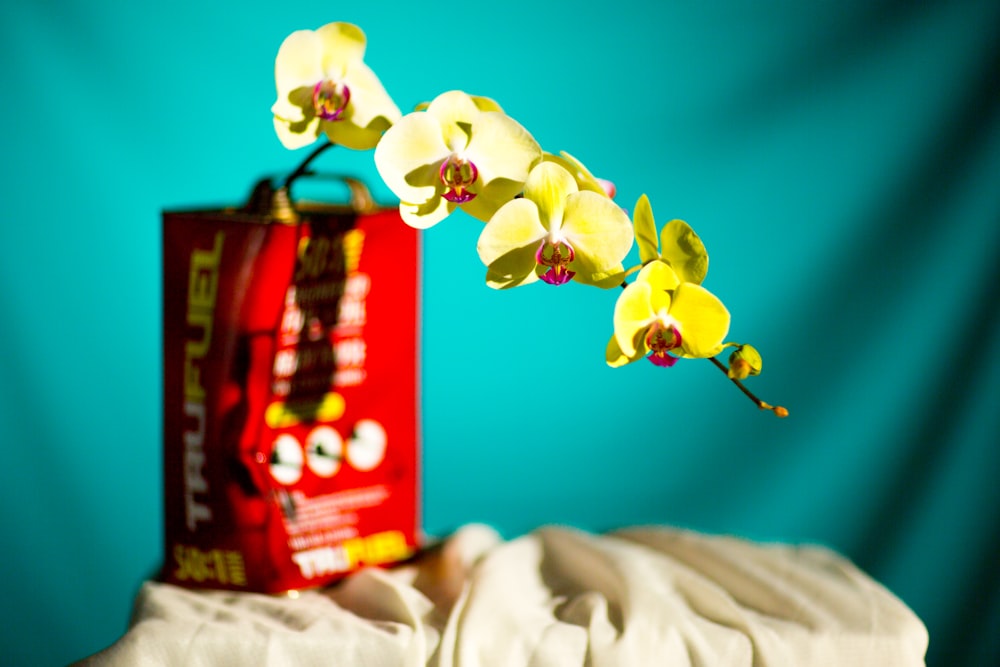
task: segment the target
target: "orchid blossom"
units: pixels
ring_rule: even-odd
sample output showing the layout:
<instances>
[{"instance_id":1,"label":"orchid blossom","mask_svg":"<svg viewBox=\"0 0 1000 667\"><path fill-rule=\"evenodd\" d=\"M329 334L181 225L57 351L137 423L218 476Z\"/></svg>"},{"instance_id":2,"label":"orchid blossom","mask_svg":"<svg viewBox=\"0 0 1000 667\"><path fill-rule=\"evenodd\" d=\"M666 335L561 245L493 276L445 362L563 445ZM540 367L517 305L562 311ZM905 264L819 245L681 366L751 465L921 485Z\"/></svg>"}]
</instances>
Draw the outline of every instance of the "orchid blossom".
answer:
<instances>
[{"instance_id":1,"label":"orchid blossom","mask_svg":"<svg viewBox=\"0 0 1000 667\"><path fill-rule=\"evenodd\" d=\"M497 211L481 233L478 244L479 256L488 269L487 282L493 288L504 288L527 284L539 280L559 286L571 280L602 287L612 287L621 283L623 272L622 262L633 244L631 223L626 213L606 195L587 190L581 192L573 175L554 161L543 161L531 170L524 187L524 195L507 203Z\"/></svg>"},{"instance_id":2,"label":"orchid blossom","mask_svg":"<svg viewBox=\"0 0 1000 667\"><path fill-rule=\"evenodd\" d=\"M458 208L485 222L503 205L519 193L532 166L541 159L541 148L527 130L500 110L499 104L488 98L474 97L460 91L451 91L442 94L421 110L406 115L388 131L376 147L374 158L377 169L386 184L400 200L400 214L406 223L418 228L426 228L436 224Z\"/></svg>"},{"instance_id":3,"label":"orchid blossom","mask_svg":"<svg viewBox=\"0 0 1000 667\"><path fill-rule=\"evenodd\" d=\"M314 143L323 133L332 142L352 149L365 150L373 148L387 129L401 117L401 113L378 79L363 61L366 44L365 34L356 26L341 22L328 24L315 31L302 30L291 33L280 46L275 63L277 99L272 108L275 132L285 148L296 149Z\"/></svg>"},{"instance_id":4,"label":"orchid blossom","mask_svg":"<svg viewBox=\"0 0 1000 667\"><path fill-rule=\"evenodd\" d=\"M643 268L634 282L627 286L619 296L614 309L614 333L607 346L606 356L609 366L620 366L648 356L651 362L660 366L672 366L679 357L704 358L713 357L723 349L723 340L729 329L730 315L720 300L703 287L694 283L681 281L676 272L665 262L655 261Z\"/></svg>"}]
</instances>

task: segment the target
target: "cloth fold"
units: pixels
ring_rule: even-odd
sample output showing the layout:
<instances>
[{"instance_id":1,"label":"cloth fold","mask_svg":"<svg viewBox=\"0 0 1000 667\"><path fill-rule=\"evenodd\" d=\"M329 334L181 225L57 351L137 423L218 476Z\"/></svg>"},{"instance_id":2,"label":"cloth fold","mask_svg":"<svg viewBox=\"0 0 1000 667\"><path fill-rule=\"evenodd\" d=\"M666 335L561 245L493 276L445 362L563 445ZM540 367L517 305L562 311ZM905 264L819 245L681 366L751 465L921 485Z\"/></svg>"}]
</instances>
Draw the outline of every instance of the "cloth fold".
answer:
<instances>
[{"instance_id":1,"label":"cloth fold","mask_svg":"<svg viewBox=\"0 0 1000 667\"><path fill-rule=\"evenodd\" d=\"M137 597L134 617L126 634L109 648L78 663L82 665L310 665L472 667L534 667L678 665L709 666L841 665L883 667L923 665L928 642L927 629L906 605L840 555L821 547L765 544L662 527L635 527L600 535L562 527L545 527L507 542L487 526L468 525L411 563L388 569L366 569L329 588L284 596L188 590L157 582L146 582Z\"/></svg>"}]
</instances>

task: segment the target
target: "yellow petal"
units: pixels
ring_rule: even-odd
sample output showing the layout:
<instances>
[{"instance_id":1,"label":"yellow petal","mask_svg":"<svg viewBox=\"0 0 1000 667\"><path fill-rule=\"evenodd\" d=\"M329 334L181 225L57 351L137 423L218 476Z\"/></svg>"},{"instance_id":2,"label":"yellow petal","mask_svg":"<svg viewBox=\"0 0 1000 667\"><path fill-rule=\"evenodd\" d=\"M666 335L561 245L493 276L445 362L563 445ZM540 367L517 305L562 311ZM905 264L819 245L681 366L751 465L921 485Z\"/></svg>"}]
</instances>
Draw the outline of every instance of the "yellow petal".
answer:
<instances>
[{"instance_id":1,"label":"yellow petal","mask_svg":"<svg viewBox=\"0 0 1000 667\"><path fill-rule=\"evenodd\" d=\"M314 117L307 121L293 123L275 116L273 120L275 130L278 137L285 148L293 150L312 144L318 137L320 129L319 124L319 119Z\"/></svg>"},{"instance_id":2,"label":"yellow petal","mask_svg":"<svg viewBox=\"0 0 1000 667\"><path fill-rule=\"evenodd\" d=\"M537 205L540 222L546 230L555 231L561 229L567 196L578 192L577 185L571 174L557 164L550 162L541 162L531 170L524 185L524 197Z\"/></svg>"},{"instance_id":3,"label":"yellow petal","mask_svg":"<svg viewBox=\"0 0 1000 667\"><path fill-rule=\"evenodd\" d=\"M655 320L655 314L650 304L651 290L648 284L640 282L634 282L624 289L616 301L613 318L614 326L614 336L623 354L629 357L635 356L641 347L646 328Z\"/></svg>"},{"instance_id":4,"label":"yellow petal","mask_svg":"<svg viewBox=\"0 0 1000 667\"><path fill-rule=\"evenodd\" d=\"M667 223L661 231L660 240L660 256L672 266L682 281L699 284L704 280L708 269L708 256L705 248L700 238L687 223L676 218Z\"/></svg>"},{"instance_id":5,"label":"yellow petal","mask_svg":"<svg viewBox=\"0 0 1000 667\"><path fill-rule=\"evenodd\" d=\"M676 288L669 313L677 321L682 337L682 345L681 350L685 356L702 358L713 356L721 350L723 341L728 332L730 321L730 314L718 298L700 285L686 282Z\"/></svg>"},{"instance_id":6,"label":"yellow petal","mask_svg":"<svg viewBox=\"0 0 1000 667\"><path fill-rule=\"evenodd\" d=\"M619 367L635 361L642 358L645 355L637 354L630 357L623 352L617 342L616 338L613 334L610 338L606 347L606 361L609 366L614 367Z\"/></svg>"},{"instance_id":7,"label":"yellow petal","mask_svg":"<svg viewBox=\"0 0 1000 667\"><path fill-rule=\"evenodd\" d=\"M321 39L313 30L299 30L287 36L279 48L275 62L275 75L278 103L282 103L293 90L302 87L307 87L311 90L316 83L323 79L322 58L323 45Z\"/></svg>"},{"instance_id":8,"label":"yellow petal","mask_svg":"<svg viewBox=\"0 0 1000 667\"><path fill-rule=\"evenodd\" d=\"M439 165L451 152L443 142L438 121L424 112L414 112L403 117L385 132L375 149L374 159L377 170L388 188L403 202L426 202L444 191L439 178Z\"/></svg>"},{"instance_id":9,"label":"yellow petal","mask_svg":"<svg viewBox=\"0 0 1000 667\"><path fill-rule=\"evenodd\" d=\"M543 153L543 160L554 162L564 168L572 174L576 180L580 190L589 190L605 196L609 195L601 184L581 162L567 152L561 151L559 155L548 153Z\"/></svg>"},{"instance_id":10,"label":"yellow petal","mask_svg":"<svg viewBox=\"0 0 1000 667\"><path fill-rule=\"evenodd\" d=\"M420 204L416 204L401 202L399 208L401 217L406 224L417 229L426 229L438 223L452 213L457 206L439 196L435 196Z\"/></svg>"},{"instance_id":11,"label":"yellow petal","mask_svg":"<svg viewBox=\"0 0 1000 667\"><path fill-rule=\"evenodd\" d=\"M658 239L652 210L647 195L643 194L636 203L634 213L634 219L635 237L638 247L640 262L645 264L659 258L658 247Z\"/></svg>"},{"instance_id":12,"label":"yellow petal","mask_svg":"<svg viewBox=\"0 0 1000 667\"><path fill-rule=\"evenodd\" d=\"M523 190L523 183L500 178L495 178L485 185L480 183L473 189L478 193L476 197L460 206L463 211L483 222L488 222L500 207L513 200Z\"/></svg>"},{"instance_id":13,"label":"yellow petal","mask_svg":"<svg viewBox=\"0 0 1000 667\"><path fill-rule=\"evenodd\" d=\"M345 77L345 81L351 92L351 97L347 111L349 120L360 127L384 132L389 126L400 119L401 112L371 69L361 61L349 64Z\"/></svg>"},{"instance_id":14,"label":"yellow petal","mask_svg":"<svg viewBox=\"0 0 1000 667\"><path fill-rule=\"evenodd\" d=\"M472 99L465 93L461 91L449 91L440 95L433 100L427 108L426 113L438 122L440 132L444 142L449 148L449 152L460 152L465 150L471 138L471 129L481 113Z\"/></svg>"},{"instance_id":15,"label":"yellow petal","mask_svg":"<svg viewBox=\"0 0 1000 667\"><path fill-rule=\"evenodd\" d=\"M321 64L326 77L338 79L345 76L348 65L363 60L366 44L366 38L364 33L358 26L348 23L336 22L325 25L317 30L316 33L322 44L323 55Z\"/></svg>"},{"instance_id":16,"label":"yellow petal","mask_svg":"<svg viewBox=\"0 0 1000 667\"><path fill-rule=\"evenodd\" d=\"M477 245L477 251L481 260L498 279L512 281L523 280L529 273L533 275L536 263L535 252L547 232L540 222L538 208L534 203L526 199L515 199L501 207L482 230Z\"/></svg>"},{"instance_id":17,"label":"yellow petal","mask_svg":"<svg viewBox=\"0 0 1000 667\"><path fill-rule=\"evenodd\" d=\"M466 157L477 165L480 179L484 187L496 179L501 179L524 184L531 169L541 158L541 148L528 131L510 117L500 112L482 112L477 117L472 129L471 139L465 152Z\"/></svg>"},{"instance_id":18,"label":"yellow petal","mask_svg":"<svg viewBox=\"0 0 1000 667\"><path fill-rule=\"evenodd\" d=\"M470 96L477 108L481 111L489 111L504 112L497 102L491 98L480 96Z\"/></svg>"},{"instance_id":19,"label":"yellow petal","mask_svg":"<svg viewBox=\"0 0 1000 667\"><path fill-rule=\"evenodd\" d=\"M671 291L677 288L681 281L674 270L666 263L662 261L655 261L646 265L639 273L636 278L636 281L642 281L648 283L654 290L665 291Z\"/></svg>"},{"instance_id":20,"label":"yellow petal","mask_svg":"<svg viewBox=\"0 0 1000 667\"><path fill-rule=\"evenodd\" d=\"M616 271L631 248L633 241L632 226L627 214L609 198L589 191L571 193L565 200L565 209L561 232L574 249L577 258L569 265L570 270L584 271L591 274L590 279L599 281L604 279L609 272Z\"/></svg>"}]
</instances>

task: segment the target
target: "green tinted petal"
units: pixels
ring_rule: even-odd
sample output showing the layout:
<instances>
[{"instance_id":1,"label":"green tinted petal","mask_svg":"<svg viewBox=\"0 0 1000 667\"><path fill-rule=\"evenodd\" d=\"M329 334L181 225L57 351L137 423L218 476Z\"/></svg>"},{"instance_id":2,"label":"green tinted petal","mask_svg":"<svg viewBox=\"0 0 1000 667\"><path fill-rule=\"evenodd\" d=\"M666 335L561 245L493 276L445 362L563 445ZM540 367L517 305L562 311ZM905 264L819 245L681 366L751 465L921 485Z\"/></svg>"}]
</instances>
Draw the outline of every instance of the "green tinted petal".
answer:
<instances>
[{"instance_id":1,"label":"green tinted petal","mask_svg":"<svg viewBox=\"0 0 1000 667\"><path fill-rule=\"evenodd\" d=\"M588 190L607 197L607 193L601 184L583 164L569 153L561 151L559 155L548 153L543 153L543 160L553 162L561 166L572 174L576 180L580 190Z\"/></svg>"},{"instance_id":2,"label":"green tinted petal","mask_svg":"<svg viewBox=\"0 0 1000 667\"><path fill-rule=\"evenodd\" d=\"M654 290L665 291L670 291L675 289L681 282L674 270L665 262L657 260L646 265L637 275L636 280L648 283Z\"/></svg>"},{"instance_id":3,"label":"green tinted petal","mask_svg":"<svg viewBox=\"0 0 1000 667\"><path fill-rule=\"evenodd\" d=\"M538 207L528 199L516 199L501 207L483 229L478 240L477 249L481 261L493 270L502 274L528 273L534 271L535 261L535 253L546 232L540 221ZM524 260L519 255L515 258L511 253L526 248L530 253L529 260ZM513 260L514 264L496 264Z\"/></svg>"},{"instance_id":4,"label":"green tinted petal","mask_svg":"<svg viewBox=\"0 0 1000 667\"><path fill-rule=\"evenodd\" d=\"M494 100L490 98L482 96L470 96L470 97L477 108L481 111L490 111L503 112L503 111L499 104Z\"/></svg>"},{"instance_id":5,"label":"green tinted petal","mask_svg":"<svg viewBox=\"0 0 1000 667\"><path fill-rule=\"evenodd\" d=\"M494 179L483 186L470 188L478 194L475 198L461 205L463 211L481 221L485 222L489 221L500 207L513 200L522 191L523 183L504 179Z\"/></svg>"},{"instance_id":6,"label":"green tinted petal","mask_svg":"<svg viewBox=\"0 0 1000 667\"><path fill-rule=\"evenodd\" d=\"M422 204L413 204L402 202L399 208L401 217L406 224L417 229L426 229L438 223L455 210L456 205L445 200L441 197L437 196L429 199Z\"/></svg>"},{"instance_id":7,"label":"green tinted petal","mask_svg":"<svg viewBox=\"0 0 1000 667\"><path fill-rule=\"evenodd\" d=\"M326 76L338 78L345 76L347 65L363 60L366 44L366 36L360 28L352 24L340 22L335 22L323 26L315 32L321 41L323 50L321 65Z\"/></svg>"},{"instance_id":8,"label":"green tinted petal","mask_svg":"<svg viewBox=\"0 0 1000 667\"><path fill-rule=\"evenodd\" d=\"M670 314L678 323L682 338L682 350L685 356L698 357L710 357L718 353L722 348L723 340L728 332L730 321L729 312L718 298L700 285L684 282L674 291L674 300L670 308Z\"/></svg>"},{"instance_id":9,"label":"green tinted petal","mask_svg":"<svg viewBox=\"0 0 1000 667\"><path fill-rule=\"evenodd\" d=\"M536 280L536 252L546 232L539 221L537 207L527 199L517 199L500 208L483 230L477 244L477 250L481 260L488 267L487 282L493 288L506 288L530 283Z\"/></svg>"},{"instance_id":10,"label":"green tinted petal","mask_svg":"<svg viewBox=\"0 0 1000 667\"><path fill-rule=\"evenodd\" d=\"M613 318L614 326L614 336L623 354L630 357L635 355L642 347L642 340L646 329L656 318L650 303L651 289L647 284L637 282L631 284L623 290L616 301Z\"/></svg>"},{"instance_id":11,"label":"green tinted petal","mask_svg":"<svg viewBox=\"0 0 1000 667\"><path fill-rule=\"evenodd\" d=\"M570 270L586 270L594 274L605 274L620 270L621 263L631 248L633 241L632 226L627 214L609 198L589 191L571 193L566 198L562 234L573 247L576 254L576 260L569 265ZM598 281L604 276L592 276ZM561 168L554 167L565 173Z\"/></svg>"},{"instance_id":12,"label":"green tinted petal","mask_svg":"<svg viewBox=\"0 0 1000 667\"><path fill-rule=\"evenodd\" d=\"M385 128L375 124L373 128L363 128L349 121L337 121L333 122L321 121L321 128L331 142L355 150L367 150L376 146L380 139Z\"/></svg>"},{"instance_id":13,"label":"green tinted petal","mask_svg":"<svg viewBox=\"0 0 1000 667\"><path fill-rule=\"evenodd\" d=\"M375 149L374 160L377 170L385 183L402 202L424 202L433 197L439 195L442 188L439 177L439 164L451 153L441 138L440 127L435 119L423 112L415 112L403 117L385 132Z\"/></svg>"},{"instance_id":14,"label":"green tinted petal","mask_svg":"<svg viewBox=\"0 0 1000 667\"><path fill-rule=\"evenodd\" d=\"M543 162L532 168L524 185L524 197L537 205L541 223L546 230L559 230L562 224L567 195L578 193L578 189L575 181L570 173L553 162Z\"/></svg>"},{"instance_id":15,"label":"green tinted petal","mask_svg":"<svg viewBox=\"0 0 1000 667\"><path fill-rule=\"evenodd\" d=\"M479 114L472 128L471 138L464 156L476 165L481 183L485 186L497 179L504 179L520 183L524 183L531 168L541 158L541 148L528 131L511 118L499 112L484 112Z\"/></svg>"},{"instance_id":16,"label":"green tinted petal","mask_svg":"<svg viewBox=\"0 0 1000 667\"><path fill-rule=\"evenodd\" d=\"M304 147L315 142L318 137L320 129L319 119L314 117L307 121L292 123L276 116L273 120L275 130L278 137L285 148L292 150Z\"/></svg>"},{"instance_id":17,"label":"green tinted petal","mask_svg":"<svg viewBox=\"0 0 1000 667\"><path fill-rule=\"evenodd\" d=\"M635 237L638 247L640 262L645 264L659 258L657 233L651 207L647 195L643 194L636 203L633 216L634 220Z\"/></svg>"},{"instance_id":18,"label":"green tinted petal","mask_svg":"<svg viewBox=\"0 0 1000 667\"><path fill-rule=\"evenodd\" d=\"M438 123L443 141L449 148L449 152L460 152L465 150L471 138L472 126L477 122L480 112L475 103L467 94L461 91L449 91L438 96L428 105L426 113Z\"/></svg>"},{"instance_id":19,"label":"green tinted petal","mask_svg":"<svg viewBox=\"0 0 1000 667\"><path fill-rule=\"evenodd\" d=\"M377 77L368 66L361 62L348 65L345 81L351 91L351 97L347 111L349 120L360 127L384 132L390 125L400 119L402 114Z\"/></svg>"},{"instance_id":20,"label":"green tinted petal","mask_svg":"<svg viewBox=\"0 0 1000 667\"><path fill-rule=\"evenodd\" d=\"M699 284L703 281L708 269L708 256L705 248L700 238L688 224L681 220L675 219L667 223L661 232L660 239L660 256L672 266L682 281Z\"/></svg>"},{"instance_id":21,"label":"green tinted petal","mask_svg":"<svg viewBox=\"0 0 1000 667\"><path fill-rule=\"evenodd\" d=\"M637 353L630 357L625 355L618 344L616 337L613 334L610 338L606 347L606 361L609 366L614 367L619 367L635 361L642 358L644 354Z\"/></svg>"},{"instance_id":22,"label":"green tinted petal","mask_svg":"<svg viewBox=\"0 0 1000 667\"><path fill-rule=\"evenodd\" d=\"M308 30L299 30L287 36L279 48L275 62L275 77L278 101L286 100L290 92L301 87L307 87L311 90L316 83L323 79L322 58L322 41L315 32Z\"/></svg>"}]
</instances>

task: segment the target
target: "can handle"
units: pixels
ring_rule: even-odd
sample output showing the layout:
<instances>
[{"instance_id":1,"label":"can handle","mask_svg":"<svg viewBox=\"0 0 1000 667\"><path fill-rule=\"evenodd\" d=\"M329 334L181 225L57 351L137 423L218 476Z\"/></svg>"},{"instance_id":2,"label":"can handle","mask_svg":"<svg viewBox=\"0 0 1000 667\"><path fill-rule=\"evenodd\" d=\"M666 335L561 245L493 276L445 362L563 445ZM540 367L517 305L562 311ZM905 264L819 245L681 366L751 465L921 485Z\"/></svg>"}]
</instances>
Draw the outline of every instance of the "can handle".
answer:
<instances>
[{"instance_id":1,"label":"can handle","mask_svg":"<svg viewBox=\"0 0 1000 667\"><path fill-rule=\"evenodd\" d=\"M269 177L259 180L254 186L244 210L252 214L272 216L277 221L293 225L299 221L299 214L290 190L295 180L302 177L317 177L336 181L346 186L348 190L348 204L355 213L366 213L376 209L375 202L367 185L362 181L354 177L341 174L318 173L302 171L285 180L283 185L276 187L273 179Z\"/></svg>"}]
</instances>

